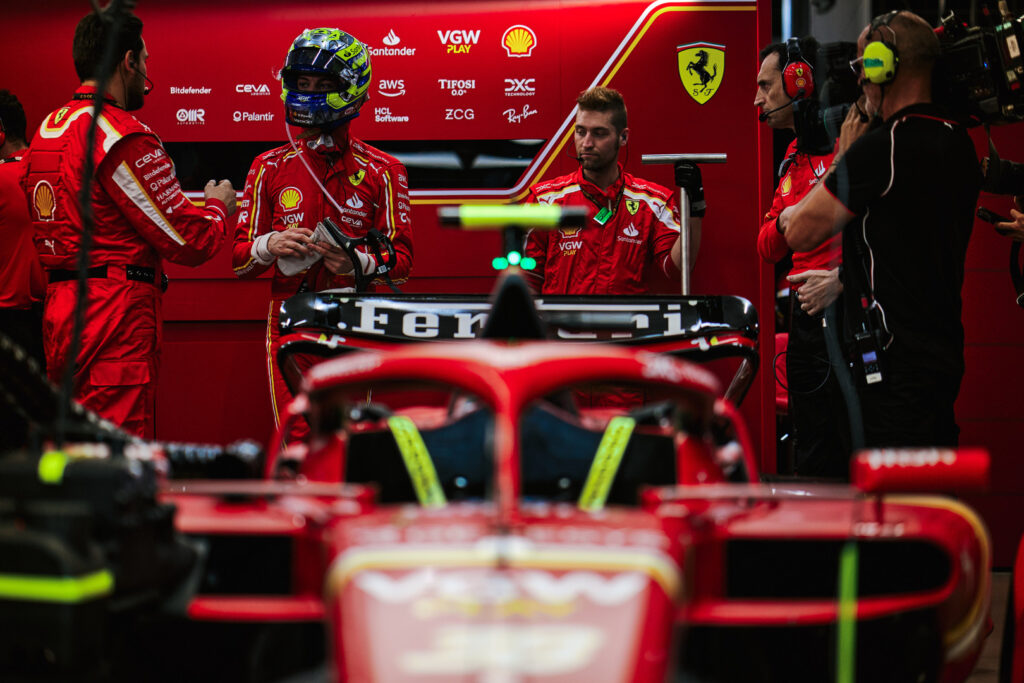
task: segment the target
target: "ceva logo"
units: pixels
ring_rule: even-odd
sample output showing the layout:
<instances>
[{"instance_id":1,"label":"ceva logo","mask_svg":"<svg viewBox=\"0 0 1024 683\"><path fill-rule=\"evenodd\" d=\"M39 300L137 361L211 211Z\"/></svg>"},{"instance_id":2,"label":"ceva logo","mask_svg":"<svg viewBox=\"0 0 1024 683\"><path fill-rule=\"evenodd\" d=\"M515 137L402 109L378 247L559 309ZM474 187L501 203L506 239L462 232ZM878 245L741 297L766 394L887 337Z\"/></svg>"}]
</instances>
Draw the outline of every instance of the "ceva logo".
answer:
<instances>
[{"instance_id":1,"label":"ceva logo","mask_svg":"<svg viewBox=\"0 0 1024 683\"><path fill-rule=\"evenodd\" d=\"M271 94L269 87L265 84L236 84L235 89L236 93L253 95L254 96L267 96Z\"/></svg>"},{"instance_id":2,"label":"ceva logo","mask_svg":"<svg viewBox=\"0 0 1024 683\"><path fill-rule=\"evenodd\" d=\"M441 43L446 47L446 54L468 54L472 46L478 43L481 30L448 30L444 31L438 30L437 34Z\"/></svg>"}]
</instances>

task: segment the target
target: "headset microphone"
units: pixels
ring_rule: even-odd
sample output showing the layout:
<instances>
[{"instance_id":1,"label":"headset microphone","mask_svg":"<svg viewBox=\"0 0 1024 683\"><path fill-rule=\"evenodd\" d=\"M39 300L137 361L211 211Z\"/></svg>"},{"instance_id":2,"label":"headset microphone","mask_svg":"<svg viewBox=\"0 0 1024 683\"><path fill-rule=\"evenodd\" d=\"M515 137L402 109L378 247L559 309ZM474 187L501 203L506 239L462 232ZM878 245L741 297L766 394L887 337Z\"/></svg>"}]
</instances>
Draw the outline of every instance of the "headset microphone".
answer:
<instances>
[{"instance_id":1,"label":"headset microphone","mask_svg":"<svg viewBox=\"0 0 1024 683\"><path fill-rule=\"evenodd\" d=\"M155 85L148 76L144 74L143 77L146 83L146 85L143 91L144 96L148 95L154 89Z\"/></svg>"},{"instance_id":2,"label":"headset microphone","mask_svg":"<svg viewBox=\"0 0 1024 683\"><path fill-rule=\"evenodd\" d=\"M760 122L764 122L768 119L770 115L794 105L799 100L804 98L804 90L798 91L796 96L787 103L779 107L761 113L758 117Z\"/></svg>"}]
</instances>

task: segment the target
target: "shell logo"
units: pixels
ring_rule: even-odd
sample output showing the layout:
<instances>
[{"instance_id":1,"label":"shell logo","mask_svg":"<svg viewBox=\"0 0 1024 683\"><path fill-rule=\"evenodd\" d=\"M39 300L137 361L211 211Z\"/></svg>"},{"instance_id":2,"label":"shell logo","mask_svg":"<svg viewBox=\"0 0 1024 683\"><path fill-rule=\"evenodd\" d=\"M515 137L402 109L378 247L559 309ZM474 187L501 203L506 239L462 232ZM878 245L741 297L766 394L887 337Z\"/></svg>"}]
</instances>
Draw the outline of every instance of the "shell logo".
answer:
<instances>
[{"instance_id":1,"label":"shell logo","mask_svg":"<svg viewBox=\"0 0 1024 683\"><path fill-rule=\"evenodd\" d=\"M54 220L55 197L51 184L46 181L40 181L35 186L33 192L33 204L37 214L37 219L40 221L50 222Z\"/></svg>"},{"instance_id":2,"label":"shell logo","mask_svg":"<svg viewBox=\"0 0 1024 683\"><path fill-rule=\"evenodd\" d=\"M303 198L301 193L296 187L289 187L284 189L279 196L279 201L282 211L288 211L296 209L300 204Z\"/></svg>"},{"instance_id":3,"label":"shell logo","mask_svg":"<svg viewBox=\"0 0 1024 683\"><path fill-rule=\"evenodd\" d=\"M788 195L792 188L792 180L791 176L787 174L787 175L783 180L780 187L780 193L783 195Z\"/></svg>"},{"instance_id":4,"label":"shell logo","mask_svg":"<svg viewBox=\"0 0 1024 683\"><path fill-rule=\"evenodd\" d=\"M537 41L536 35L532 29L524 25L515 25L507 28L502 37L502 44L506 51L508 57L530 57L533 49L536 45Z\"/></svg>"}]
</instances>

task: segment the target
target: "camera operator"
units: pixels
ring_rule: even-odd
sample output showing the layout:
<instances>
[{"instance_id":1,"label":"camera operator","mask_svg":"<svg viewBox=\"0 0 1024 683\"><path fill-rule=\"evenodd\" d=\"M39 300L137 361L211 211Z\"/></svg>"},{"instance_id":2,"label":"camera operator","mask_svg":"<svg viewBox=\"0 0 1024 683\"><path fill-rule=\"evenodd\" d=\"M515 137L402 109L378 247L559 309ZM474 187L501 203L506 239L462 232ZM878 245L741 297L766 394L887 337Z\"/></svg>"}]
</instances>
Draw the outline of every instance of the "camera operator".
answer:
<instances>
[{"instance_id":1,"label":"camera operator","mask_svg":"<svg viewBox=\"0 0 1024 683\"><path fill-rule=\"evenodd\" d=\"M845 477L848 470L849 439L845 421L835 419L844 405L834 374L830 372L822 325L825 310L842 292L837 270L841 259L841 239L835 236L812 250L792 253L792 268L787 277L791 287L790 331L785 355L787 392L795 437L794 453L797 472L803 475ZM758 119L775 129L797 131L793 107L799 101L816 97L816 83L811 64L814 60L818 42L809 37L799 40L792 38L786 43L772 43L760 51L761 65L757 77L757 92L754 103L762 111ZM791 252L778 228L777 218L785 208L796 204L816 186L832 162L833 154L817 154L804 148L798 135L788 147L771 207L764 217L758 236L758 252L767 263L777 263Z\"/></svg>"},{"instance_id":2,"label":"camera operator","mask_svg":"<svg viewBox=\"0 0 1024 683\"><path fill-rule=\"evenodd\" d=\"M982 177L968 132L932 101L932 73L939 50L938 40L928 23L914 13L899 11L879 16L860 33L857 59L850 65L859 68L864 97L845 119L833 163L824 179L802 202L782 212L779 223L789 245L796 250L812 249L842 230L844 262L841 277L844 286L845 336L857 362L858 389L867 447L955 446L959 439L953 410L963 372L963 332L960 295L966 250ZM860 115L862 107L874 121Z\"/></svg>"}]
</instances>

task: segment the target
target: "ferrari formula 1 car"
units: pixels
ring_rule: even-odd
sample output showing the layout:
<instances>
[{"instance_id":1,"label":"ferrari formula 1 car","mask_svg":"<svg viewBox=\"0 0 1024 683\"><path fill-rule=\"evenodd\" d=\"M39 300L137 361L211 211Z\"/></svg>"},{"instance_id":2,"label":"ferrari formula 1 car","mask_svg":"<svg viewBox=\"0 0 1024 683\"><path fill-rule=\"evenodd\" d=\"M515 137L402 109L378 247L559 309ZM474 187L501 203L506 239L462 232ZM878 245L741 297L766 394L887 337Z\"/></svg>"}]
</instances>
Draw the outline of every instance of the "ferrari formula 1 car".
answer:
<instances>
[{"instance_id":1,"label":"ferrari formula 1 car","mask_svg":"<svg viewBox=\"0 0 1024 683\"><path fill-rule=\"evenodd\" d=\"M58 678L69 678L60 663L84 657L81 642L111 654L93 673L125 680L549 681L962 681L979 655L989 622L989 554L988 534L974 512L955 500L921 492L984 486L988 456L972 451L868 452L853 463L853 485L762 484L745 428L715 377L701 366L638 348L558 342L477 340L405 345L394 350L352 352L309 368L288 414L311 425L306 442L272 447L259 475L245 479L180 479L190 460L180 454L106 460L117 476L98 476L96 458L66 458L3 471L7 542L24 554L5 553L4 578L39 579L50 593L0 581L7 629L0 656L29 670L46 670L45 644L61 643L49 660ZM89 529L53 500L61 489L100 497L108 508L130 507L131 517L105 510L94 515L111 572L87 542ZM152 488L138 485L140 468L157 474ZM45 607L63 626L38 627ZM220 473L236 478L247 470L236 466Z\"/></svg>"}]
</instances>

